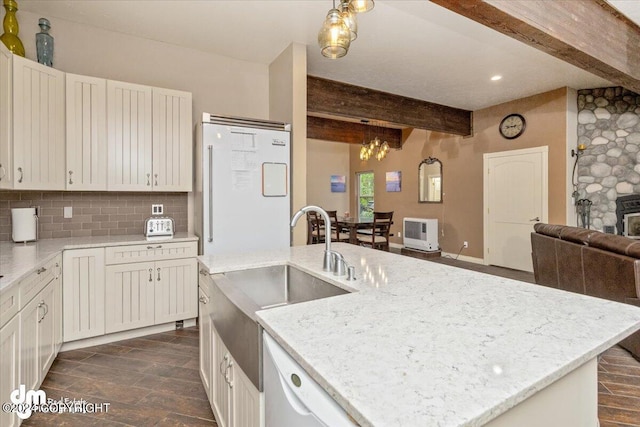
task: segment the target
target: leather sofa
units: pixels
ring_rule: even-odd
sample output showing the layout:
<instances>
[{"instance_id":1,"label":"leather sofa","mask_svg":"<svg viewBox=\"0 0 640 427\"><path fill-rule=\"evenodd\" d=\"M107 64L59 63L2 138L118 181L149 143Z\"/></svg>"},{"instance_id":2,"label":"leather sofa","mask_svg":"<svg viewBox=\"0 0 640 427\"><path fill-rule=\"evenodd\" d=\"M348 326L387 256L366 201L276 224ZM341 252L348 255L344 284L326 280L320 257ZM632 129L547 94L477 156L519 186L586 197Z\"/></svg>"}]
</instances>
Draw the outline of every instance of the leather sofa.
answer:
<instances>
[{"instance_id":1,"label":"leather sofa","mask_svg":"<svg viewBox=\"0 0 640 427\"><path fill-rule=\"evenodd\" d=\"M537 223L531 236L532 254L535 280L537 284L629 304L640 306L640 241L617 235L607 234L598 231L569 226ZM631 352L636 359L640 360L640 331L621 341L620 345Z\"/></svg>"}]
</instances>

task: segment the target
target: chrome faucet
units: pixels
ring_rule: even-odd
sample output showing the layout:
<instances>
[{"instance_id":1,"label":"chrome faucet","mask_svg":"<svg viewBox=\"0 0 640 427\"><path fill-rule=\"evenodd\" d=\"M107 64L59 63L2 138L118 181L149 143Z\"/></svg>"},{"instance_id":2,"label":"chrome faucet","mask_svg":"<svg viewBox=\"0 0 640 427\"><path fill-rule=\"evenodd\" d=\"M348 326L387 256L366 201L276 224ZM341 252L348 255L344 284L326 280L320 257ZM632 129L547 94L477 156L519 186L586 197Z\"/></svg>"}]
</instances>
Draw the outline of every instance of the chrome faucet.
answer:
<instances>
[{"instance_id":1,"label":"chrome faucet","mask_svg":"<svg viewBox=\"0 0 640 427\"><path fill-rule=\"evenodd\" d=\"M295 226L300 217L310 211L314 211L322 215L325 223L325 241L326 245L324 253L323 264L323 271L332 271L332 262L331 239L330 230L331 232L331 221L329 216L326 211L319 207L314 205L310 205L302 208L294 215L291 221L291 227Z\"/></svg>"}]
</instances>

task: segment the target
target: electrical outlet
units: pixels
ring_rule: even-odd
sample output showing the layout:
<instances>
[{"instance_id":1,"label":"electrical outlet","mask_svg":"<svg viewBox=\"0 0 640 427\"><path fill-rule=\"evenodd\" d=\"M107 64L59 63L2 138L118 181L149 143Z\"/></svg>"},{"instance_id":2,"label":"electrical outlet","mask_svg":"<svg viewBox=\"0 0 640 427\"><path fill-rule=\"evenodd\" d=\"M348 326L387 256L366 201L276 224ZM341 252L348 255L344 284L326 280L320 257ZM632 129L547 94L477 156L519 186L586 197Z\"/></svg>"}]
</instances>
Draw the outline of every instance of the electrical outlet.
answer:
<instances>
[{"instance_id":1,"label":"electrical outlet","mask_svg":"<svg viewBox=\"0 0 640 427\"><path fill-rule=\"evenodd\" d=\"M63 218L72 218L73 214L73 210L72 207L64 207L63 210Z\"/></svg>"},{"instance_id":2,"label":"electrical outlet","mask_svg":"<svg viewBox=\"0 0 640 427\"><path fill-rule=\"evenodd\" d=\"M465 241L463 243L463 248L468 248L468 243L469 242Z\"/></svg>"},{"instance_id":3,"label":"electrical outlet","mask_svg":"<svg viewBox=\"0 0 640 427\"><path fill-rule=\"evenodd\" d=\"M397 233L397 237L402 237L402 234L399 230Z\"/></svg>"},{"instance_id":4,"label":"electrical outlet","mask_svg":"<svg viewBox=\"0 0 640 427\"><path fill-rule=\"evenodd\" d=\"M162 215L163 213L163 204L152 204L152 215Z\"/></svg>"}]
</instances>

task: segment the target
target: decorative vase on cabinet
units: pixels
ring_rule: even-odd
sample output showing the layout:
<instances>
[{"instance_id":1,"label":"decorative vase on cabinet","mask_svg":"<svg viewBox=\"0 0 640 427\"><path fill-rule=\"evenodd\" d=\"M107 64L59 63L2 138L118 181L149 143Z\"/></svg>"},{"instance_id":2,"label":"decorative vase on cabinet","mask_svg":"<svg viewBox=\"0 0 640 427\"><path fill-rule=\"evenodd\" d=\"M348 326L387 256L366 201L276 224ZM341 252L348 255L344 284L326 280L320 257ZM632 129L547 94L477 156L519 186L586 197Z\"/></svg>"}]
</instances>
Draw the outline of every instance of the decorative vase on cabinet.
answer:
<instances>
[{"instance_id":1,"label":"decorative vase on cabinet","mask_svg":"<svg viewBox=\"0 0 640 427\"><path fill-rule=\"evenodd\" d=\"M42 28L40 32L36 34L36 42L37 58L38 62L47 66L52 67L53 59L54 39L48 32L51 27L49 20L40 17L38 25Z\"/></svg>"},{"instance_id":2,"label":"decorative vase on cabinet","mask_svg":"<svg viewBox=\"0 0 640 427\"><path fill-rule=\"evenodd\" d=\"M19 25L15 14L18 10L16 0L4 0L3 5L6 11L3 23L4 34L0 35L0 39L12 53L20 56L25 57L25 50L23 45L18 36L19 29Z\"/></svg>"}]
</instances>

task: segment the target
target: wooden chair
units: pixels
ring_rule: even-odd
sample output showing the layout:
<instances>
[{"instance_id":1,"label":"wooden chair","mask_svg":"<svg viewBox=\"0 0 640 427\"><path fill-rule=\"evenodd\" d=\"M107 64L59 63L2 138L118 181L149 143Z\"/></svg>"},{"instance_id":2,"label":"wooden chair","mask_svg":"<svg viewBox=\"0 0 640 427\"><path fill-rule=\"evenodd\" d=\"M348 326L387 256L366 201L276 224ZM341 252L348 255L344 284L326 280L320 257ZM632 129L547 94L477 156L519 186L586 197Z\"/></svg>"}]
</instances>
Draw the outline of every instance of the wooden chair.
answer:
<instances>
[{"instance_id":1,"label":"wooden chair","mask_svg":"<svg viewBox=\"0 0 640 427\"><path fill-rule=\"evenodd\" d=\"M325 230L324 221L320 218L316 212L312 211L307 213L307 244L325 243Z\"/></svg>"},{"instance_id":2,"label":"wooden chair","mask_svg":"<svg viewBox=\"0 0 640 427\"><path fill-rule=\"evenodd\" d=\"M364 234L358 235L358 241L360 245L382 250L389 251L389 240L390 226L392 222L393 215L393 211L389 212L375 212L371 229L364 229L371 232L368 234Z\"/></svg>"},{"instance_id":3,"label":"wooden chair","mask_svg":"<svg viewBox=\"0 0 640 427\"><path fill-rule=\"evenodd\" d=\"M338 225L337 211L326 211L331 219L331 242L349 242L350 236L348 232L343 232Z\"/></svg>"}]
</instances>

